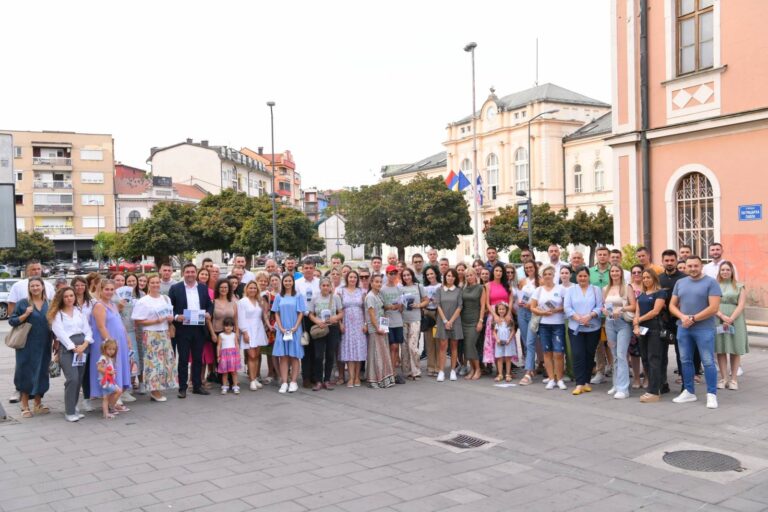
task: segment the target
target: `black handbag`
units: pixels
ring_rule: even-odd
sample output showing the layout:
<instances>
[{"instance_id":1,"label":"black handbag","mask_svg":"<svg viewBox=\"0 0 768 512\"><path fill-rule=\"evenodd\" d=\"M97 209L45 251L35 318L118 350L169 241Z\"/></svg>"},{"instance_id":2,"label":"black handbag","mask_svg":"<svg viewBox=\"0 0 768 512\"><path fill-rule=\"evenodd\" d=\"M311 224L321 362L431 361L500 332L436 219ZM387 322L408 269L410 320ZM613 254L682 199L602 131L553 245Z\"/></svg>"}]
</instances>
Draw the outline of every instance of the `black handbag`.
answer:
<instances>
[{"instance_id":1,"label":"black handbag","mask_svg":"<svg viewBox=\"0 0 768 512\"><path fill-rule=\"evenodd\" d=\"M424 333L429 331L436 326L436 319L426 313L424 308L421 308L420 332ZM420 300L422 297L421 288L419 285L419 294Z\"/></svg>"}]
</instances>

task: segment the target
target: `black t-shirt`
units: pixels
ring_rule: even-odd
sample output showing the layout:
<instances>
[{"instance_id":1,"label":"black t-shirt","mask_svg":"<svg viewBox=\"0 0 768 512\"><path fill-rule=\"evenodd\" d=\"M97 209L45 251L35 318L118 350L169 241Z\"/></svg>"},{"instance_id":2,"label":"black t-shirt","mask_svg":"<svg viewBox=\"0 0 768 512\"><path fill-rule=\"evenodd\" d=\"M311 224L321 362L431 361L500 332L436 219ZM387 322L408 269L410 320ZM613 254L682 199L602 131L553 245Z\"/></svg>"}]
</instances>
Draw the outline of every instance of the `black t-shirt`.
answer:
<instances>
[{"instance_id":1,"label":"black t-shirt","mask_svg":"<svg viewBox=\"0 0 768 512\"><path fill-rule=\"evenodd\" d=\"M665 327L669 329L676 329L676 320L669 311L669 306L675 284L681 279L687 277L686 274L676 269L671 275L665 272L659 275L659 280L661 288L667 292L664 309L661 316L662 321Z\"/></svg>"},{"instance_id":2,"label":"black t-shirt","mask_svg":"<svg viewBox=\"0 0 768 512\"><path fill-rule=\"evenodd\" d=\"M659 290L649 294L644 292L639 295L637 299L639 314L639 316L643 316L653 310L656 300L661 299L665 299L669 295L666 290ZM657 317L642 323L644 326L651 326L657 323Z\"/></svg>"}]
</instances>

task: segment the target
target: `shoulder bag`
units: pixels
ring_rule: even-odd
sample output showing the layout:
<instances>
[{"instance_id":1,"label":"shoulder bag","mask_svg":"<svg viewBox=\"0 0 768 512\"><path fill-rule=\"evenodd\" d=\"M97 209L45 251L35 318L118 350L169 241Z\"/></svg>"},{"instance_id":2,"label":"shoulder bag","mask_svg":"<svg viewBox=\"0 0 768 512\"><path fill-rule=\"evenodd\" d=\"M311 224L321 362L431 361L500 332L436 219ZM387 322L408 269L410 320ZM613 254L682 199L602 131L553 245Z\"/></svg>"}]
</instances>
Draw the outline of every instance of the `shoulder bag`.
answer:
<instances>
[{"instance_id":1,"label":"shoulder bag","mask_svg":"<svg viewBox=\"0 0 768 512\"><path fill-rule=\"evenodd\" d=\"M14 327L5 337L5 344L10 348L17 350L23 349L26 344L28 336L32 326L30 322L26 321Z\"/></svg>"},{"instance_id":2,"label":"shoulder bag","mask_svg":"<svg viewBox=\"0 0 768 512\"><path fill-rule=\"evenodd\" d=\"M436 324L436 319L425 313L425 308L421 308L420 328L420 332L424 333L429 331L434 328ZM419 292L420 304L422 298L421 289L421 285L417 284Z\"/></svg>"}]
</instances>

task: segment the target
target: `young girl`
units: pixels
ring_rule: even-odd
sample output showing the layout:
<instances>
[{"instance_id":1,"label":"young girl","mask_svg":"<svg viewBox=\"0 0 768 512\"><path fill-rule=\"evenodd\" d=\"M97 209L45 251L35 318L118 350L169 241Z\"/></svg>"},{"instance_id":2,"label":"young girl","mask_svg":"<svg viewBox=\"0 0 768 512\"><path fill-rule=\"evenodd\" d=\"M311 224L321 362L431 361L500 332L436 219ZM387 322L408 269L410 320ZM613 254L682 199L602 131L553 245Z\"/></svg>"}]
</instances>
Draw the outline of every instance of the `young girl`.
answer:
<instances>
[{"instance_id":1,"label":"young girl","mask_svg":"<svg viewBox=\"0 0 768 512\"><path fill-rule=\"evenodd\" d=\"M232 382L232 390L234 394L239 394L238 377L237 372L241 369L239 341L238 341L234 331L235 327L235 322L233 318L228 316L224 318L222 324L224 330L218 336L217 350L218 372L222 377L222 381L221 394L226 394L229 389L229 381L230 375Z\"/></svg>"},{"instance_id":2,"label":"young girl","mask_svg":"<svg viewBox=\"0 0 768 512\"><path fill-rule=\"evenodd\" d=\"M114 419L117 412L115 409L116 404L122 393L122 388L116 384L116 380L115 359L117 355L118 347L117 343L114 339L108 338L101 344L101 355L97 363L97 368L99 375L99 383L103 391L102 405L103 417L106 419ZM119 412L125 412L129 411L128 407L123 407Z\"/></svg>"},{"instance_id":3,"label":"young girl","mask_svg":"<svg viewBox=\"0 0 768 512\"><path fill-rule=\"evenodd\" d=\"M499 382L505 377L506 382L512 382L512 359L516 354L512 333L515 331L514 322L509 314L509 307L506 302L501 302L495 305L496 316L500 321L494 321L494 331L496 336L495 355L497 369L498 373L495 380Z\"/></svg>"}]
</instances>

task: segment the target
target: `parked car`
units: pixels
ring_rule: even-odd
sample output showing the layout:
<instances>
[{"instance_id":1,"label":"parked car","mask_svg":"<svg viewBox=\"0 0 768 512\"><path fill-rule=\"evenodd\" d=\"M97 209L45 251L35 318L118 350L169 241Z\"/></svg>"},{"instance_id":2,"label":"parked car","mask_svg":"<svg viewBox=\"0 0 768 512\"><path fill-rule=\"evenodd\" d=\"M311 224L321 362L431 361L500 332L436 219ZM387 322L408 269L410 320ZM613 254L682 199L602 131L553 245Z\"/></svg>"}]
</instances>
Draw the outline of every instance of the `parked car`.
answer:
<instances>
[{"instance_id":1,"label":"parked car","mask_svg":"<svg viewBox=\"0 0 768 512\"><path fill-rule=\"evenodd\" d=\"M93 272L99 272L99 262L92 260L88 260L81 263L81 269L82 273L87 274Z\"/></svg>"},{"instance_id":2,"label":"parked car","mask_svg":"<svg viewBox=\"0 0 768 512\"><path fill-rule=\"evenodd\" d=\"M0 274L7 274L11 277L18 277L20 274L20 268L14 265L8 264L0 264Z\"/></svg>"},{"instance_id":3,"label":"parked car","mask_svg":"<svg viewBox=\"0 0 768 512\"><path fill-rule=\"evenodd\" d=\"M155 263L151 261L147 260L143 260L139 263L142 272L147 273L157 272L157 267Z\"/></svg>"},{"instance_id":4,"label":"parked car","mask_svg":"<svg viewBox=\"0 0 768 512\"><path fill-rule=\"evenodd\" d=\"M113 263L108 266L108 270L111 272L135 272L139 270L139 265L124 259L120 259L115 263Z\"/></svg>"},{"instance_id":5,"label":"parked car","mask_svg":"<svg viewBox=\"0 0 768 512\"><path fill-rule=\"evenodd\" d=\"M10 313L8 309L8 297L11 288L19 279L0 279L0 320L4 320L7 319Z\"/></svg>"},{"instance_id":6,"label":"parked car","mask_svg":"<svg viewBox=\"0 0 768 512\"><path fill-rule=\"evenodd\" d=\"M324 265L325 261L323 256L319 254L309 254L303 257L301 261L307 260L311 260L312 261L317 265Z\"/></svg>"}]
</instances>

